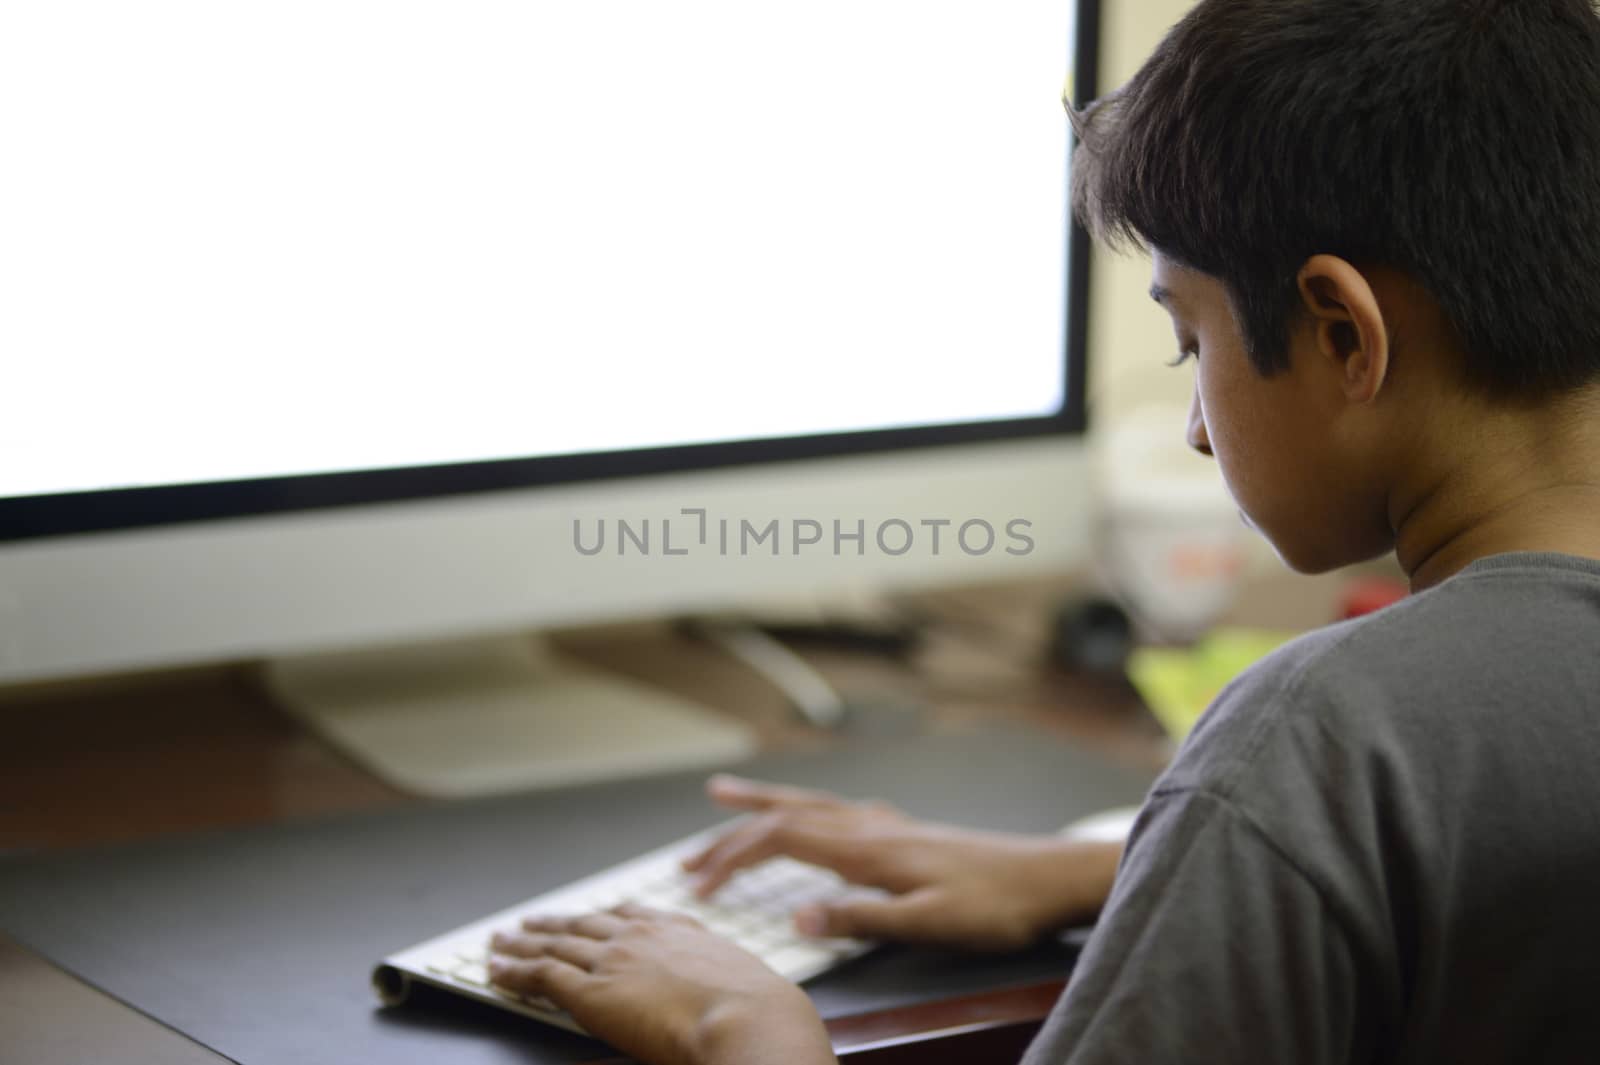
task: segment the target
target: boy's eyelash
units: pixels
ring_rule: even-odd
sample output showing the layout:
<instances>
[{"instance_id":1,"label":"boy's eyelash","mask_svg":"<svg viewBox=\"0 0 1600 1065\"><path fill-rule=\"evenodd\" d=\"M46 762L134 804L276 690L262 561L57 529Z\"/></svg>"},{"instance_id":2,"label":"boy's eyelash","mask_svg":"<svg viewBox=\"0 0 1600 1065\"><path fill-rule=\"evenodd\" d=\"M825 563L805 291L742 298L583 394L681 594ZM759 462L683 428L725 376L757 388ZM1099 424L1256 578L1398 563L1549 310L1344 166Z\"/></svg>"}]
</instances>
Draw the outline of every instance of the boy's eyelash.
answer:
<instances>
[{"instance_id":1,"label":"boy's eyelash","mask_svg":"<svg viewBox=\"0 0 1600 1065\"><path fill-rule=\"evenodd\" d=\"M1189 350L1182 350L1175 357L1167 362L1167 365L1174 368L1180 366L1191 358L1196 357L1196 353Z\"/></svg>"}]
</instances>

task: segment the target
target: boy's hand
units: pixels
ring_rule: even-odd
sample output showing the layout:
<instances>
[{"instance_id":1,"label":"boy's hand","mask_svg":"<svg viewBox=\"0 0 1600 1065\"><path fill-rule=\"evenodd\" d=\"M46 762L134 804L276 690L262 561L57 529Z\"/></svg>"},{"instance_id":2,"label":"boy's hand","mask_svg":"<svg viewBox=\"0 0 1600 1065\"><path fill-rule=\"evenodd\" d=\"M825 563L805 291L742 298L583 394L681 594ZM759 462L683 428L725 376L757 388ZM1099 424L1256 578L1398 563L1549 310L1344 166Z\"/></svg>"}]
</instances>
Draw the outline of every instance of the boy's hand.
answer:
<instances>
[{"instance_id":1,"label":"boy's hand","mask_svg":"<svg viewBox=\"0 0 1600 1065\"><path fill-rule=\"evenodd\" d=\"M1122 845L981 832L913 820L881 803L848 801L826 793L767 784L721 775L708 781L708 794L720 804L755 815L685 862L684 869L699 876L698 893L709 896L741 868L781 854L833 869L848 881L891 891L894 897L805 908L795 914L798 927L808 934L937 943L983 950L1017 949L1051 930L1094 916L1108 896Z\"/></svg>"},{"instance_id":2,"label":"boy's hand","mask_svg":"<svg viewBox=\"0 0 1600 1065\"><path fill-rule=\"evenodd\" d=\"M490 971L494 983L511 991L546 997L567 1010L587 1031L647 1065L831 1065L835 1060L827 1034L807 995L751 955L685 917L626 904L610 911L573 918L526 918L520 931L501 933L493 937Z\"/></svg>"}]
</instances>

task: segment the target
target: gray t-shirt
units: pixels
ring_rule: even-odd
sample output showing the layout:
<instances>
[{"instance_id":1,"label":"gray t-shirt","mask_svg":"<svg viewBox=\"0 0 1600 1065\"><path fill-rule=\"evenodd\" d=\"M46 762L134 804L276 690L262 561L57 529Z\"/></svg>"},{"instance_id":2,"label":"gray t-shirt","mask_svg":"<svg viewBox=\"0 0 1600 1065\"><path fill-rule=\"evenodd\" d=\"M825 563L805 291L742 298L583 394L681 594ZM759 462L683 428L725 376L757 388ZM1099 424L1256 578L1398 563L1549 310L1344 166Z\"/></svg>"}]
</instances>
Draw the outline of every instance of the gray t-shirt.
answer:
<instances>
[{"instance_id":1,"label":"gray t-shirt","mask_svg":"<svg viewBox=\"0 0 1600 1065\"><path fill-rule=\"evenodd\" d=\"M1550 554L1512 554L1481 560L1446 582L1378 613L1310 634L1269 657L1224 691L1153 789L1137 822L1110 900L1063 997L1024 1061L1033 1065L1195 1062L1600 1062L1600 562Z\"/></svg>"}]
</instances>

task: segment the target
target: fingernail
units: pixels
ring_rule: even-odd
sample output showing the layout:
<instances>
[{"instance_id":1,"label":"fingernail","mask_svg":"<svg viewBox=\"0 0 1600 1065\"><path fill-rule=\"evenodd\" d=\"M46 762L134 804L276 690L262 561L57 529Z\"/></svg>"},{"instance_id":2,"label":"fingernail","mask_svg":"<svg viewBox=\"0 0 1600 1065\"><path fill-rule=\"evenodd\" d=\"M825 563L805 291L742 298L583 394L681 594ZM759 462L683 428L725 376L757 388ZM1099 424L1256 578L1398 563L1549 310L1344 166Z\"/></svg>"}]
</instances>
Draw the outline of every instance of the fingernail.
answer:
<instances>
[{"instance_id":1,"label":"fingernail","mask_svg":"<svg viewBox=\"0 0 1600 1065\"><path fill-rule=\"evenodd\" d=\"M491 978L498 978L506 974L507 968L505 963L497 959L491 959L488 966L488 970Z\"/></svg>"},{"instance_id":2,"label":"fingernail","mask_svg":"<svg viewBox=\"0 0 1600 1065\"><path fill-rule=\"evenodd\" d=\"M493 949L501 949L506 945L507 937L502 933L494 933L491 937L490 944Z\"/></svg>"},{"instance_id":3,"label":"fingernail","mask_svg":"<svg viewBox=\"0 0 1600 1065\"><path fill-rule=\"evenodd\" d=\"M822 910L816 907L805 907L795 912L794 921L797 929L806 935L819 936L826 932L826 917Z\"/></svg>"}]
</instances>

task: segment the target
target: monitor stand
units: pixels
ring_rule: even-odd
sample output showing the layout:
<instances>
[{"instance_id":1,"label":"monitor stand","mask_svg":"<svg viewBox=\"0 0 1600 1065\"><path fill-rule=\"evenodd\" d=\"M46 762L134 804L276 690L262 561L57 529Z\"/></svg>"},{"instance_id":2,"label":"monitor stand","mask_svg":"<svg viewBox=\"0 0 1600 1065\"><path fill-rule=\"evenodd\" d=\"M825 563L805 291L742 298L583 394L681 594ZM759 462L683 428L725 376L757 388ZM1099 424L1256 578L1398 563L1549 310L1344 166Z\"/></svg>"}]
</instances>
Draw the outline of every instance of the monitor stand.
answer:
<instances>
[{"instance_id":1,"label":"monitor stand","mask_svg":"<svg viewBox=\"0 0 1600 1065\"><path fill-rule=\"evenodd\" d=\"M667 771L724 766L754 754L756 745L752 731L684 697L561 658L534 635L500 637L278 659L265 665L264 682L281 704L318 734L385 781L405 791L432 798L464 798Z\"/></svg>"}]
</instances>

